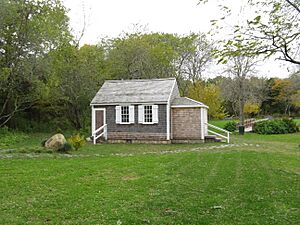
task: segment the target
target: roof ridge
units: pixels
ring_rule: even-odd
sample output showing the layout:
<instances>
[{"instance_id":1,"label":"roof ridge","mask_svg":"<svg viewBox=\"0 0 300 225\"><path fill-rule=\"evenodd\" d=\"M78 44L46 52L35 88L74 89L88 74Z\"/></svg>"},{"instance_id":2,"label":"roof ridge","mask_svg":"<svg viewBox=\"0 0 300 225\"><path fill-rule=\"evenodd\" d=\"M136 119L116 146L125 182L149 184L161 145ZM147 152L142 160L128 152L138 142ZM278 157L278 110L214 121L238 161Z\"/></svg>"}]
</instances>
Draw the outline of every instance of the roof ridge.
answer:
<instances>
[{"instance_id":1,"label":"roof ridge","mask_svg":"<svg viewBox=\"0 0 300 225\"><path fill-rule=\"evenodd\" d=\"M168 78L161 78L145 79L133 79L117 80L106 80L105 82L113 83L122 82L140 82L155 81L171 80L176 80L176 78L174 77L170 77Z\"/></svg>"}]
</instances>

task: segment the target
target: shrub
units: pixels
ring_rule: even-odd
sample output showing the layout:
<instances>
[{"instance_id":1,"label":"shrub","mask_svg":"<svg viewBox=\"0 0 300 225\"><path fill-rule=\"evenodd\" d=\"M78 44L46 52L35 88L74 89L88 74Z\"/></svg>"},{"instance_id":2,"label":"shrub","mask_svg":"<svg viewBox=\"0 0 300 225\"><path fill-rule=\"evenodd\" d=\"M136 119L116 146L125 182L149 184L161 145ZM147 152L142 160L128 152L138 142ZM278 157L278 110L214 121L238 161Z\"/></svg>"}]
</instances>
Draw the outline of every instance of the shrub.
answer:
<instances>
[{"instance_id":1,"label":"shrub","mask_svg":"<svg viewBox=\"0 0 300 225\"><path fill-rule=\"evenodd\" d=\"M66 152L67 152L71 151L73 147L72 146L69 142L67 142L62 146L57 150L57 151L65 153Z\"/></svg>"},{"instance_id":2,"label":"shrub","mask_svg":"<svg viewBox=\"0 0 300 225\"><path fill-rule=\"evenodd\" d=\"M295 133L299 131L299 127L298 129L296 122L295 122L291 119L286 118L282 119L282 120L285 124L288 131L288 133Z\"/></svg>"},{"instance_id":3,"label":"shrub","mask_svg":"<svg viewBox=\"0 0 300 225\"><path fill-rule=\"evenodd\" d=\"M6 135L10 133L10 132L7 126L3 126L5 127L1 127L0 130L0 134L2 135Z\"/></svg>"},{"instance_id":4,"label":"shrub","mask_svg":"<svg viewBox=\"0 0 300 225\"><path fill-rule=\"evenodd\" d=\"M2 127L4 128L0 128L0 147L5 147L9 146L14 145L17 143L19 143L27 139L28 137L29 136L21 132L10 131L7 127Z\"/></svg>"},{"instance_id":5,"label":"shrub","mask_svg":"<svg viewBox=\"0 0 300 225\"><path fill-rule=\"evenodd\" d=\"M43 146L44 148L47 141L47 139L46 139L42 141L41 144L42 148Z\"/></svg>"},{"instance_id":6,"label":"shrub","mask_svg":"<svg viewBox=\"0 0 300 225\"><path fill-rule=\"evenodd\" d=\"M254 132L260 134L280 134L293 133L298 132L298 127L297 127L295 122L294 122L290 119L277 119L273 120L263 121L255 124L254 128Z\"/></svg>"},{"instance_id":7,"label":"shrub","mask_svg":"<svg viewBox=\"0 0 300 225\"><path fill-rule=\"evenodd\" d=\"M82 147L85 143L86 142L84 136L79 134L78 134L71 136L68 140L68 141L75 149L76 150L77 150Z\"/></svg>"},{"instance_id":8,"label":"shrub","mask_svg":"<svg viewBox=\"0 0 300 225\"><path fill-rule=\"evenodd\" d=\"M62 129L58 127L56 130L56 134L57 133L63 134L63 133Z\"/></svg>"},{"instance_id":9,"label":"shrub","mask_svg":"<svg viewBox=\"0 0 300 225\"><path fill-rule=\"evenodd\" d=\"M231 122L227 122L224 126L224 129L228 131L232 132L236 131L236 122L232 121L229 121Z\"/></svg>"}]
</instances>

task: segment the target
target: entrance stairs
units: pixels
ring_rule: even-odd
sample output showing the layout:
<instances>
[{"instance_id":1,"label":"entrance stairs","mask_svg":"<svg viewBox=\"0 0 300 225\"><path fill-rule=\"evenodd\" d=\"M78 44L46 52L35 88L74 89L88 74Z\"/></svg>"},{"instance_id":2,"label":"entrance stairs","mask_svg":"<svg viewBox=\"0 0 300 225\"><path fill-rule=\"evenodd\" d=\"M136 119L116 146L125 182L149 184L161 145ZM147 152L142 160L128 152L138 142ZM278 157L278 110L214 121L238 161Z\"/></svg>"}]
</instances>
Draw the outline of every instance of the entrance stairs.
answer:
<instances>
[{"instance_id":1,"label":"entrance stairs","mask_svg":"<svg viewBox=\"0 0 300 225\"><path fill-rule=\"evenodd\" d=\"M210 142L222 142L222 139L217 137L216 135L205 135L204 139L205 141L205 143Z\"/></svg>"}]
</instances>

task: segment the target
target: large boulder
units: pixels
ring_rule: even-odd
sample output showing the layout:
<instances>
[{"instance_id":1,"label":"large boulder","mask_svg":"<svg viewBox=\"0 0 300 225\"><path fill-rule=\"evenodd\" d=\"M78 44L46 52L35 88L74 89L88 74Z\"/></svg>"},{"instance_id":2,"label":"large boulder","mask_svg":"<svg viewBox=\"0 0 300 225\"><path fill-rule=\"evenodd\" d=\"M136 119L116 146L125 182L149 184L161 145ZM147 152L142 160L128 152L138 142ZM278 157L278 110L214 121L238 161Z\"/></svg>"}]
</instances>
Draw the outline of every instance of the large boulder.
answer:
<instances>
[{"instance_id":1,"label":"large boulder","mask_svg":"<svg viewBox=\"0 0 300 225\"><path fill-rule=\"evenodd\" d=\"M54 135L45 142L45 146L46 148L59 149L66 143L66 140L63 134L56 134Z\"/></svg>"}]
</instances>

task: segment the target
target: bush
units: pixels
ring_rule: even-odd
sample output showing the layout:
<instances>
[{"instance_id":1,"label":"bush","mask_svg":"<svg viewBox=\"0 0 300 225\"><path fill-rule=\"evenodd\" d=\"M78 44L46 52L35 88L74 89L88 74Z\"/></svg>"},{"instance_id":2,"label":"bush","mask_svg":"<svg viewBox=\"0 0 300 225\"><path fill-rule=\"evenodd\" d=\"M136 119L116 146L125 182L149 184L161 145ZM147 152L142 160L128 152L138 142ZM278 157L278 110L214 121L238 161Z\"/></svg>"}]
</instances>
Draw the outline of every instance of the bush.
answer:
<instances>
[{"instance_id":1,"label":"bush","mask_svg":"<svg viewBox=\"0 0 300 225\"><path fill-rule=\"evenodd\" d=\"M56 135L58 133L63 134L63 133L62 129L58 127L56 130Z\"/></svg>"},{"instance_id":2,"label":"bush","mask_svg":"<svg viewBox=\"0 0 300 225\"><path fill-rule=\"evenodd\" d=\"M77 150L82 147L85 143L86 142L84 136L79 134L78 134L71 136L68 140L68 141L75 149L76 150Z\"/></svg>"},{"instance_id":3,"label":"bush","mask_svg":"<svg viewBox=\"0 0 300 225\"><path fill-rule=\"evenodd\" d=\"M277 119L273 120L263 121L255 124L254 128L254 132L260 134L282 134L293 133L298 132L298 127L297 127L295 122L294 122L290 119Z\"/></svg>"},{"instance_id":4,"label":"bush","mask_svg":"<svg viewBox=\"0 0 300 225\"><path fill-rule=\"evenodd\" d=\"M46 139L42 141L41 144L42 148L43 146L44 148L47 141L47 139Z\"/></svg>"},{"instance_id":5,"label":"bush","mask_svg":"<svg viewBox=\"0 0 300 225\"><path fill-rule=\"evenodd\" d=\"M5 127L1 127L0 130L0 135L6 135L10 133L10 132L7 126L3 126Z\"/></svg>"},{"instance_id":6,"label":"bush","mask_svg":"<svg viewBox=\"0 0 300 225\"><path fill-rule=\"evenodd\" d=\"M236 131L236 122L232 121L229 121L231 122L228 122L224 125L224 129L230 132L232 132Z\"/></svg>"},{"instance_id":7,"label":"bush","mask_svg":"<svg viewBox=\"0 0 300 225\"><path fill-rule=\"evenodd\" d=\"M72 146L69 142L66 142L63 146L58 149L57 151L65 153L71 151L73 147Z\"/></svg>"},{"instance_id":8,"label":"bush","mask_svg":"<svg viewBox=\"0 0 300 225\"><path fill-rule=\"evenodd\" d=\"M28 135L25 134L21 132L10 131L7 127L3 127L1 128L0 129L0 147L2 147L4 148L8 146L14 145L17 143L19 143L29 138Z\"/></svg>"},{"instance_id":9,"label":"bush","mask_svg":"<svg viewBox=\"0 0 300 225\"><path fill-rule=\"evenodd\" d=\"M296 122L295 122L291 119L286 118L282 119L282 120L285 124L288 131L288 133L295 133L299 131L299 127L298 129Z\"/></svg>"}]
</instances>

